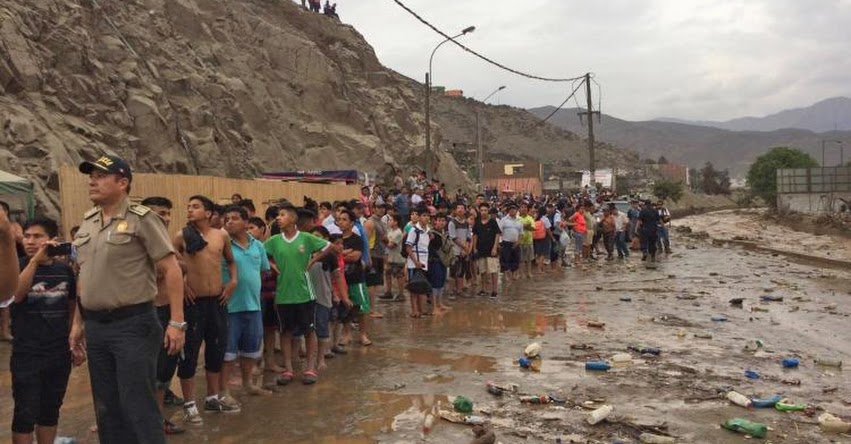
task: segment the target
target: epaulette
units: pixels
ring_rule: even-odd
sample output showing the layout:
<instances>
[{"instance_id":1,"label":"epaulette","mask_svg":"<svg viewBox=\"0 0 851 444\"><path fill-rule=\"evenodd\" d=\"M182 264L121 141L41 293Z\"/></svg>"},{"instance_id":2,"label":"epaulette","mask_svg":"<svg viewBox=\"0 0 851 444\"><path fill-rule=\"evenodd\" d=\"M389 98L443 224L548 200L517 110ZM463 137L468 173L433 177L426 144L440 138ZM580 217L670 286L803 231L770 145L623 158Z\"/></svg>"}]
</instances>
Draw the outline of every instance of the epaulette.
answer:
<instances>
[{"instance_id":1,"label":"epaulette","mask_svg":"<svg viewBox=\"0 0 851 444\"><path fill-rule=\"evenodd\" d=\"M94 207L89 210L85 213L84 214L84 219L89 219L93 217L99 213L101 209L99 208L101 207Z\"/></svg>"},{"instance_id":2,"label":"epaulette","mask_svg":"<svg viewBox=\"0 0 851 444\"><path fill-rule=\"evenodd\" d=\"M132 213L142 217L151 212L150 208L149 208L145 206L136 204L133 204L129 206L128 210Z\"/></svg>"}]
</instances>

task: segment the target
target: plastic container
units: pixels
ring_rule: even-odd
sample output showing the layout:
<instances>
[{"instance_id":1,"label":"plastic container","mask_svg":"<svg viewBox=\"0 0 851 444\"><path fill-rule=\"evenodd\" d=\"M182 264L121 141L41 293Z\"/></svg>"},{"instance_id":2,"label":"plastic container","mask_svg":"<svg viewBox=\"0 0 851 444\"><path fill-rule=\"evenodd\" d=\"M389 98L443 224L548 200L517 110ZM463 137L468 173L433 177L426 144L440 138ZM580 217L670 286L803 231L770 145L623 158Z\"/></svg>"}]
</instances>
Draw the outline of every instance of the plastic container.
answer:
<instances>
[{"instance_id":1,"label":"plastic container","mask_svg":"<svg viewBox=\"0 0 851 444\"><path fill-rule=\"evenodd\" d=\"M758 372L751 370L747 370L743 373L748 379L752 379L755 380L760 378L760 374Z\"/></svg>"},{"instance_id":2,"label":"plastic container","mask_svg":"<svg viewBox=\"0 0 851 444\"><path fill-rule=\"evenodd\" d=\"M722 427L728 430L749 435L758 438L764 438L767 432L767 426L761 423L753 422L743 418L734 418L728 420L721 424Z\"/></svg>"},{"instance_id":3,"label":"plastic container","mask_svg":"<svg viewBox=\"0 0 851 444\"><path fill-rule=\"evenodd\" d=\"M482 417L473 415L469 415L464 417L464 423L470 425L480 425L485 423L485 419Z\"/></svg>"},{"instance_id":4,"label":"plastic container","mask_svg":"<svg viewBox=\"0 0 851 444\"><path fill-rule=\"evenodd\" d=\"M541 347L540 343L535 342L527 346L524 351L524 355L529 358L534 358L539 356L540 355Z\"/></svg>"},{"instance_id":5,"label":"plastic container","mask_svg":"<svg viewBox=\"0 0 851 444\"><path fill-rule=\"evenodd\" d=\"M776 410L783 412L798 411L802 411L807 408L807 404L794 404L789 402L789 401L785 399L778 402L774 406Z\"/></svg>"},{"instance_id":6,"label":"plastic container","mask_svg":"<svg viewBox=\"0 0 851 444\"><path fill-rule=\"evenodd\" d=\"M847 433L851 428L851 423L844 422L839 418L828 413L823 413L818 418L819 424L823 432L830 433Z\"/></svg>"},{"instance_id":7,"label":"plastic container","mask_svg":"<svg viewBox=\"0 0 851 444\"><path fill-rule=\"evenodd\" d=\"M639 442L646 444L672 444L676 443L675 438L666 436L657 435L649 433L642 433L639 437Z\"/></svg>"},{"instance_id":8,"label":"plastic container","mask_svg":"<svg viewBox=\"0 0 851 444\"><path fill-rule=\"evenodd\" d=\"M756 398L751 400L752 407L757 408L770 408L775 406L778 402L782 400L781 396L776 394L766 398Z\"/></svg>"},{"instance_id":9,"label":"plastic container","mask_svg":"<svg viewBox=\"0 0 851 444\"><path fill-rule=\"evenodd\" d=\"M633 358L632 357L629 353L621 353L614 355L612 358L612 362L617 363L625 363L632 362Z\"/></svg>"},{"instance_id":10,"label":"plastic container","mask_svg":"<svg viewBox=\"0 0 851 444\"><path fill-rule=\"evenodd\" d=\"M539 396L520 396L519 398L520 402L524 403L539 404L545 404L549 403L549 396L545 395Z\"/></svg>"},{"instance_id":11,"label":"plastic container","mask_svg":"<svg viewBox=\"0 0 851 444\"><path fill-rule=\"evenodd\" d=\"M726 394L726 398L732 403L743 407L748 408L752 407L752 401L745 396L735 391L731 391Z\"/></svg>"},{"instance_id":12,"label":"plastic container","mask_svg":"<svg viewBox=\"0 0 851 444\"><path fill-rule=\"evenodd\" d=\"M785 368L797 368L799 365L799 360L795 358L786 358L781 361L782 366Z\"/></svg>"},{"instance_id":13,"label":"plastic container","mask_svg":"<svg viewBox=\"0 0 851 444\"><path fill-rule=\"evenodd\" d=\"M609 405L604 405L590 413L586 420L590 425L595 425L600 422L606 419L614 410L613 406Z\"/></svg>"},{"instance_id":14,"label":"plastic container","mask_svg":"<svg viewBox=\"0 0 851 444\"><path fill-rule=\"evenodd\" d=\"M607 371L612 368L609 363L605 361L590 361L585 363L585 370L600 371Z\"/></svg>"},{"instance_id":15,"label":"plastic container","mask_svg":"<svg viewBox=\"0 0 851 444\"><path fill-rule=\"evenodd\" d=\"M831 359L823 358L819 358L814 360L815 364L818 365L830 367L836 367L841 368L842 366L842 361L840 360Z\"/></svg>"}]
</instances>

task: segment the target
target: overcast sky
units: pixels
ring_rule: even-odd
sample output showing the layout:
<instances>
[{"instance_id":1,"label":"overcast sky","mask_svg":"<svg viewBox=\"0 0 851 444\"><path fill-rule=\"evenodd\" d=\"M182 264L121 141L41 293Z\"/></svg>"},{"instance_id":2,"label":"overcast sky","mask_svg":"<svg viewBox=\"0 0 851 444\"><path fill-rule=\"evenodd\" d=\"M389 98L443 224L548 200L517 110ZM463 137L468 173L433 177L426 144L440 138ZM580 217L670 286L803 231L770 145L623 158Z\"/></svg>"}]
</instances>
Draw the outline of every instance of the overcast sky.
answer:
<instances>
[{"instance_id":1,"label":"overcast sky","mask_svg":"<svg viewBox=\"0 0 851 444\"><path fill-rule=\"evenodd\" d=\"M458 40L499 62L520 70L545 77L574 77L591 70L602 87L602 109L605 113L635 121L663 117L722 120L749 115L763 116L788 108L807 106L825 98L851 94L851 0L613 0L580 2L571 0L401 0L446 33L456 33L470 24L477 27L476 31ZM392 0L337 0L342 20L355 26L375 49L381 63L405 75L423 80L431 50L442 38L409 15ZM447 43L435 54L433 84L464 90L465 95L481 99L501 85L508 86L490 101L522 107L559 105L570 91L570 84L533 81L501 71Z\"/></svg>"}]
</instances>

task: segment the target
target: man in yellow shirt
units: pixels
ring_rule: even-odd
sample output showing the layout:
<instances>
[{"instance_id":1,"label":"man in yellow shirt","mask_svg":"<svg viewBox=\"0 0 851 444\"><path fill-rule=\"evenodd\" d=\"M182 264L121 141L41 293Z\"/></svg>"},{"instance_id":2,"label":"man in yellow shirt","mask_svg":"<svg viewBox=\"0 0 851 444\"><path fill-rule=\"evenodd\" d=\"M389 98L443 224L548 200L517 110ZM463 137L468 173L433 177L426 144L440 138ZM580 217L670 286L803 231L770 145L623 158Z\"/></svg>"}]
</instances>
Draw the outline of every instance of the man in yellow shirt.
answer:
<instances>
[{"instance_id":1,"label":"man in yellow shirt","mask_svg":"<svg viewBox=\"0 0 851 444\"><path fill-rule=\"evenodd\" d=\"M524 228L520 238L520 249L521 263L520 276L524 275L531 280L531 263L534 258L533 239L533 233L535 224L535 220L529 213L529 204L524 202L520 204L519 215L519 219Z\"/></svg>"}]
</instances>

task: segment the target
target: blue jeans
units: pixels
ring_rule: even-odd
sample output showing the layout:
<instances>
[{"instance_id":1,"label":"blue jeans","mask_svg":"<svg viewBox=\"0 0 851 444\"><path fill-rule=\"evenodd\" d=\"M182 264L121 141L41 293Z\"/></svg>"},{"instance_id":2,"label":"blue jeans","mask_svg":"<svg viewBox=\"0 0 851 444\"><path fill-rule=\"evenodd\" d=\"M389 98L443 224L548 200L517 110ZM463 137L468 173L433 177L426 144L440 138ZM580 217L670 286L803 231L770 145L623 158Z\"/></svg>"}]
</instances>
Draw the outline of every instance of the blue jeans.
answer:
<instances>
[{"instance_id":1,"label":"blue jeans","mask_svg":"<svg viewBox=\"0 0 851 444\"><path fill-rule=\"evenodd\" d=\"M238 357L253 359L260 359L262 355L263 325L262 311L247 311L243 312L228 313L228 338L224 361L229 362L234 361Z\"/></svg>"},{"instance_id":2,"label":"blue jeans","mask_svg":"<svg viewBox=\"0 0 851 444\"><path fill-rule=\"evenodd\" d=\"M619 257L629 257L629 249L627 245L627 239L626 232L622 231L616 232L615 243L617 251Z\"/></svg>"},{"instance_id":3,"label":"blue jeans","mask_svg":"<svg viewBox=\"0 0 851 444\"><path fill-rule=\"evenodd\" d=\"M155 389L157 357L163 341L163 330L152 307L151 311L124 319L107 322L86 320L85 325L90 379L100 442L105 444L118 443L149 443L166 444L160 411L154 394Z\"/></svg>"},{"instance_id":4,"label":"blue jeans","mask_svg":"<svg viewBox=\"0 0 851 444\"><path fill-rule=\"evenodd\" d=\"M659 241L666 252L670 250L670 244L668 228L665 226L660 226L658 229L658 234L657 234Z\"/></svg>"}]
</instances>

